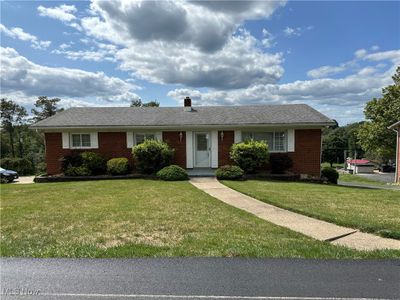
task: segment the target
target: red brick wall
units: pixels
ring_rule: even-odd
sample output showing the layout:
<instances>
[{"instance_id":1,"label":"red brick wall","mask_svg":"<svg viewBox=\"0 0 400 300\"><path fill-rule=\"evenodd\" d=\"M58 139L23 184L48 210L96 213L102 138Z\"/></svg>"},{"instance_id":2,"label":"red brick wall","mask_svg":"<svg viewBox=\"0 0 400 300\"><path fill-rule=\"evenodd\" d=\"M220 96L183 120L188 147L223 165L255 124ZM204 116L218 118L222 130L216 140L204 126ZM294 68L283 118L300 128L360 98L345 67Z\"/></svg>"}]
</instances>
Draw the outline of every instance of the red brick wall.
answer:
<instances>
[{"instance_id":1,"label":"red brick wall","mask_svg":"<svg viewBox=\"0 0 400 300\"><path fill-rule=\"evenodd\" d=\"M62 133L45 133L46 155L47 173L50 175L59 174L61 171L61 164L60 160L63 156L70 155L73 153L77 153L87 151L98 153L108 160L109 159L117 157L127 157L132 167L133 163L132 150L127 148L126 139L126 132L98 132L98 139L99 149L62 149Z\"/></svg>"},{"instance_id":2,"label":"red brick wall","mask_svg":"<svg viewBox=\"0 0 400 300\"><path fill-rule=\"evenodd\" d=\"M219 167L225 165L232 164L233 162L231 161L229 156L230 148L234 142L234 131L223 131L224 135L223 140L221 140L221 131L219 131L218 134L218 165Z\"/></svg>"},{"instance_id":3,"label":"red brick wall","mask_svg":"<svg viewBox=\"0 0 400 300\"><path fill-rule=\"evenodd\" d=\"M319 177L320 176L321 152L321 129L303 129L301 130L295 130L295 152L288 152L289 156L293 159L293 172L301 174L306 174Z\"/></svg>"},{"instance_id":4,"label":"red brick wall","mask_svg":"<svg viewBox=\"0 0 400 300\"><path fill-rule=\"evenodd\" d=\"M175 149L175 156L174 154L173 164L176 164L182 167L182 168L186 168L186 135L185 131L182 131L182 139L181 141L179 135L180 131L165 131L163 132L162 133L163 141L167 143L170 147Z\"/></svg>"},{"instance_id":5,"label":"red brick wall","mask_svg":"<svg viewBox=\"0 0 400 300\"><path fill-rule=\"evenodd\" d=\"M62 142L62 134L60 133L45 133L45 147L46 151L45 155L45 159L47 166L47 174L52 175L60 173L60 159L63 155Z\"/></svg>"}]
</instances>

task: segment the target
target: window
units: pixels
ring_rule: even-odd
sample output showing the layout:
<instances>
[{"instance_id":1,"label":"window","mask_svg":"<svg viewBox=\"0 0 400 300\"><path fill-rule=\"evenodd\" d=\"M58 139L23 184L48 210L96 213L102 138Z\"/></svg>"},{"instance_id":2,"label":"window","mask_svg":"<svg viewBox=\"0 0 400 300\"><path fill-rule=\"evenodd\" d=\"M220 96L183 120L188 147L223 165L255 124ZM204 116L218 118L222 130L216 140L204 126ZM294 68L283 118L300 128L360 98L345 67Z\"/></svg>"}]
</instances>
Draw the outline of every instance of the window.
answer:
<instances>
[{"instance_id":1,"label":"window","mask_svg":"<svg viewBox=\"0 0 400 300\"><path fill-rule=\"evenodd\" d=\"M279 151L286 151L287 138L286 137L286 132L244 132L243 131L242 136L243 141L250 140L248 139L253 139L257 141L264 141L267 143L269 147L269 151L273 152L274 151L278 152Z\"/></svg>"},{"instance_id":2,"label":"window","mask_svg":"<svg viewBox=\"0 0 400 300\"><path fill-rule=\"evenodd\" d=\"M144 142L144 140L151 139L149 140L154 140L155 138L155 134L151 133L136 133L135 136L135 144L138 145Z\"/></svg>"},{"instance_id":3,"label":"window","mask_svg":"<svg viewBox=\"0 0 400 300\"><path fill-rule=\"evenodd\" d=\"M91 143L90 134L72 134L71 137L72 143L72 147L75 148L86 148L91 147Z\"/></svg>"}]
</instances>

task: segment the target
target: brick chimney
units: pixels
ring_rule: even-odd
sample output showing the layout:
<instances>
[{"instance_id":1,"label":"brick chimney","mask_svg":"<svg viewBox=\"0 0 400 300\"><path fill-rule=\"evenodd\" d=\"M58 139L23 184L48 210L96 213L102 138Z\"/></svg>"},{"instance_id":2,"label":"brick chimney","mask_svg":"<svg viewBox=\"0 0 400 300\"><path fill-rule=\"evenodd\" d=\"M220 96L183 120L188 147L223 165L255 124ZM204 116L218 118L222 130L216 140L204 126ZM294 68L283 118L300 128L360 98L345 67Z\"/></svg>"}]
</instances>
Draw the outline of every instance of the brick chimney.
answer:
<instances>
[{"instance_id":1,"label":"brick chimney","mask_svg":"<svg viewBox=\"0 0 400 300\"><path fill-rule=\"evenodd\" d=\"M184 103L184 110L187 111L191 111L192 109L191 98L187 96L186 98L185 96Z\"/></svg>"}]
</instances>

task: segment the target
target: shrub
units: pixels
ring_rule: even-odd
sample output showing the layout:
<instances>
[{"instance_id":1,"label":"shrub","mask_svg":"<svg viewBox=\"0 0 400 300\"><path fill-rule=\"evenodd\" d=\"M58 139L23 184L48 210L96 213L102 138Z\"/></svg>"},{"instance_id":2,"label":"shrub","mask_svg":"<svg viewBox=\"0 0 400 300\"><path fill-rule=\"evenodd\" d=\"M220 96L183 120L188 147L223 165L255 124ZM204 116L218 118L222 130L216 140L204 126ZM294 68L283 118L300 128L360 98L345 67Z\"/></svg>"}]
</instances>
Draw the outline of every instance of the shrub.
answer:
<instances>
[{"instance_id":1,"label":"shrub","mask_svg":"<svg viewBox=\"0 0 400 300\"><path fill-rule=\"evenodd\" d=\"M322 177L326 178L328 182L332 183L337 184L337 181L339 177L339 173L334 169L329 167L326 167L322 169Z\"/></svg>"},{"instance_id":2,"label":"shrub","mask_svg":"<svg viewBox=\"0 0 400 300\"><path fill-rule=\"evenodd\" d=\"M29 160L25 158L2 158L0 164L2 168L12 170L18 172L19 175L30 175L34 174L35 170L33 163Z\"/></svg>"},{"instance_id":3,"label":"shrub","mask_svg":"<svg viewBox=\"0 0 400 300\"><path fill-rule=\"evenodd\" d=\"M149 174L155 173L160 170L166 166L170 165L174 152L166 143L154 140L145 140L144 142L134 147L132 152L134 157L137 169L142 173Z\"/></svg>"},{"instance_id":4,"label":"shrub","mask_svg":"<svg viewBox=\"0 0 400 300\"><path fill-rule=\"evenodd\" d=\"M244 172L240 167L236 166L228 165L226 165L221 167L216 170L216 175L217 179L221 179L234 180L243 178Z\"/></svg>"},{"instance_id":5,"label":"shrub","mask_svg":"<svg viewBox=\"0 0 400 300\"><path fill-rule=\"evenodd\" d=\"M291 158L287 155L274 155L269 158L271 168L271 172L277 174L282 174L293 166L293 162Z\"/></svg>"},{"instance_id":6,"label":"shrub","mask_svg":"<svg viewBox=\"0 0 400 300\"><path fill-rule=\"evenodd\" d=\"M76 166L71 166L64 171L64 175L69 176L87 176L91 175L90 171L86 166L82 166L74 167Z\"/></svg>"},{"instance_id":7,"label":"shrub","mask_svg":"<svg viewBox=\"0 0 400 300\"><path fill-rule=\"evenodd\" d=\"M235 144L231 147L230 158L242 169L247 173L252 173L258 168L259 168L268 161L268 146L265 142L261 141L249 140L241 143Z\"/></svg>"},{"instance_id":8,"label":"shrub","mask_svg":"<svg viewBox=\"0 0 400 300\"><path fill-rule=\"evenodd\" d=\"M80 154L81 153L73 153L70 155L64 156L61 160L61 168L63 172L64 172L71 167L78 167L82 166L83 162L82 158Z\"/></svg>"},{"instance_id":9,"label":"shrub","mask_svg":"<svg viewBox=\"0 0 400 300\"><path fill-rule=\"evenodd\" d=\"M188 175L186 171L182 168L176 165L172 165L165 167L157 172L157 177L165 181L173 181L186 180L188 179Z\"/></svg>"},{"instance_id":10,"label":"shrub","mask_svg":"<svg viewBox=\"0 0 400 300\"><path fill-rule=\"evenodd\" d=\"M129 163L127 158L121 157L123 158L113 158L107 161L107 172L111 174L112 175L124 175L128 173L129 171Z\"/></svg>"},{"instance_id":11,"label":"shrub","mask_svg":"<svg viewBox=\"0 0 400 300\"><path fill-rule=\"evenodd\" d=\"M82 165L87 167L93 175L96 175L105 173L106 169L106 161L98 154L94 152L84 152L80 154L82 159Z\"/></svg>"}]
</instances>

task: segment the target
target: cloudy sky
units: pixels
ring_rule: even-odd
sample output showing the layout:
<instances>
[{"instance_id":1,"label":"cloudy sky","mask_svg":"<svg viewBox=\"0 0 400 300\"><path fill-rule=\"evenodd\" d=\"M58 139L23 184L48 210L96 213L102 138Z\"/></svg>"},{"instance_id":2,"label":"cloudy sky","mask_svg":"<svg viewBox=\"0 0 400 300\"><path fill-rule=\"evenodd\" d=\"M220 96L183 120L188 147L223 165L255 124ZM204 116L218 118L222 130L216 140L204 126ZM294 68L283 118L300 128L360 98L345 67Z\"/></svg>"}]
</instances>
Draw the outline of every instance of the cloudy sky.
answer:
<instances>
[{"instance_id":1,"label":"cloudy sky","mask_svg":"<svg viewBox=\"0 0 400 300\"><path fill-rule=\"evenodd\" d=\"M381 88L392 83L391 77L400 63L400 2L353 2L337 1L333 2L229 1L102 1L94 0L90 2L70 1L1 1L1 94L30 108L38 95L61 98L64 106L128 106L132 99L140 98L144 101L157 100L164 106L180 106L185 96L191 96L195 105L226 105L306 103L344 124L363 119L363 107L367 101L381 94Z\"/></svg>"}]
</instances>

